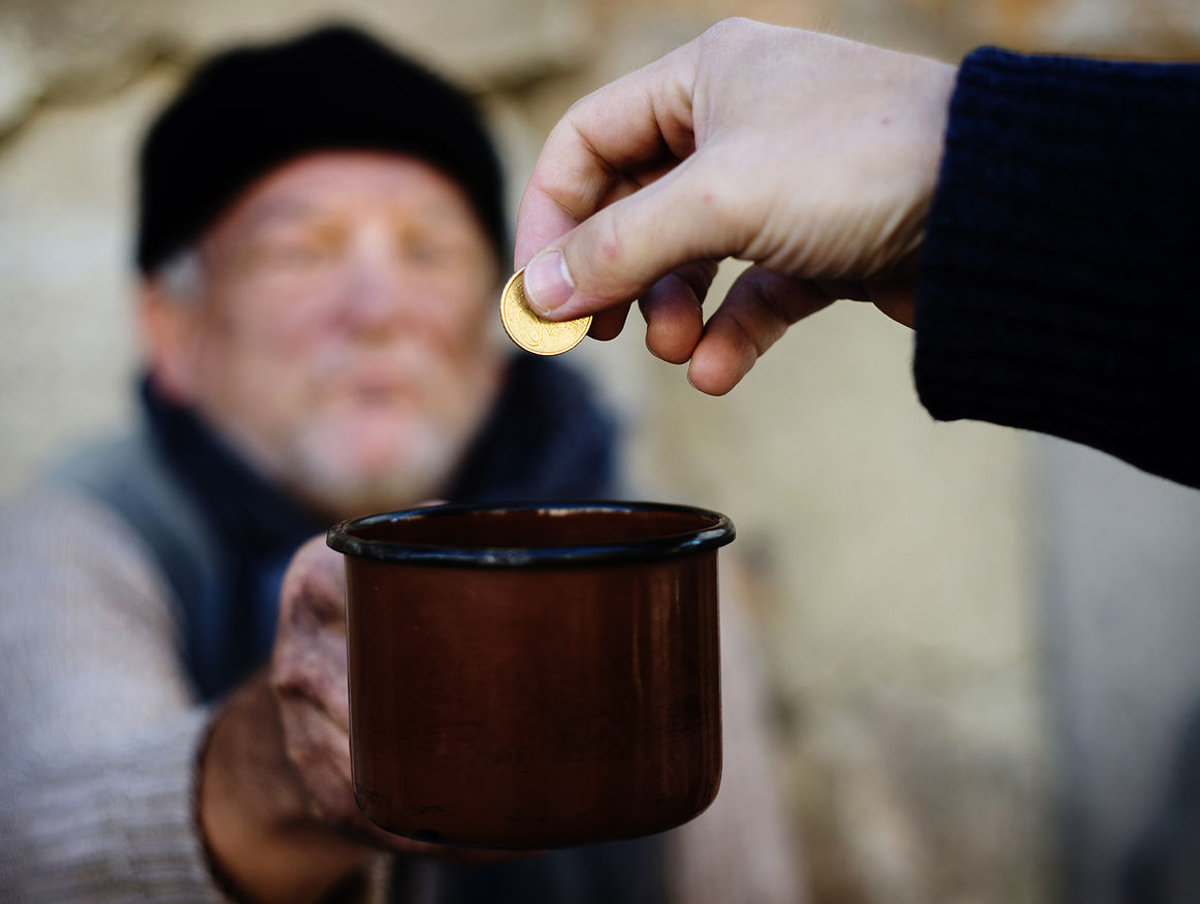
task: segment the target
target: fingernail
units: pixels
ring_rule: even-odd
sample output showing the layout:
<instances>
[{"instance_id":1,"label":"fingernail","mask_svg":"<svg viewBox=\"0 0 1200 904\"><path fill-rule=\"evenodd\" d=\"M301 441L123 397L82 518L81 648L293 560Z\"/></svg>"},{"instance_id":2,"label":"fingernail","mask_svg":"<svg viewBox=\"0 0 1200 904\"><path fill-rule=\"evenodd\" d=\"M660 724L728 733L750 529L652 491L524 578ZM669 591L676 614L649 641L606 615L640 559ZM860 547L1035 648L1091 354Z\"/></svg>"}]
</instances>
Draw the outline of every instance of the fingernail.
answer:
<instances>
[{"instance_id":1,"label":"fingernail","mask_svg":"<svg viewBox=\"0 0 1200 904\"><path fill-rule=\"evenodd\" d=\"M541 315L548 315L570 298L574 290L574 284L566 265L565 258L561 251L555 249L543 253L537 256L527 265L524 276L524 286L526 299L534 310Z\"/></svg>"}]
</instances>

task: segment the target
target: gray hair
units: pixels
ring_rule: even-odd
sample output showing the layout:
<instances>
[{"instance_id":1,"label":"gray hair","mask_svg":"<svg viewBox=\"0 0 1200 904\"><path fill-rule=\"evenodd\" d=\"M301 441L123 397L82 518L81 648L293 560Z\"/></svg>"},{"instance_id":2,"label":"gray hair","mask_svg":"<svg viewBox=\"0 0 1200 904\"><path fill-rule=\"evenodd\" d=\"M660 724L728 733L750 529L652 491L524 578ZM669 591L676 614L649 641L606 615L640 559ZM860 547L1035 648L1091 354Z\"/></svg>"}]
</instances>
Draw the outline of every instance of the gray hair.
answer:
<instances>
[{"instance_id":1,"label":"gray hair","mask_svg":"<svg viewBox=\"0 0 1200 904\"><path fill-rule=\"evenodd\" d=\"M189 304L199 302L203 297L205 286L205 276L203 264L199 251L194 246L188 246L172 254L156 269L155 273L168 297Z\"/></svg>"}]
</instances>

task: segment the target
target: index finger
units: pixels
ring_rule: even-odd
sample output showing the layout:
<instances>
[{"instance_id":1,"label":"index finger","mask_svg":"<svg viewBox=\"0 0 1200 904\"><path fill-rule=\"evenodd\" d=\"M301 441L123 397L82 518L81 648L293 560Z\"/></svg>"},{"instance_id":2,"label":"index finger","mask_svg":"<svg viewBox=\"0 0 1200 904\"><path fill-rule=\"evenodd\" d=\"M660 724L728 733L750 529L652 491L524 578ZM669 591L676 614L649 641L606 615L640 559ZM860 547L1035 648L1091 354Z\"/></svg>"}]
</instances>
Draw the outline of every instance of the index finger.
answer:
<instances>
[{"instance_id":1,"label":"index finger","mask_svg":"<svg viewBox=\"0 0 1200 904\"><path fill-rule=\"evenodd\" d=\"M621 196L620 185L649 170L663 170L664 161L681 161L695 150L692 110L694 71L692 44L688 44L584 97L569 108L548 136L524 191L517 216L514 263L516 269L603 206L611 196Z\"/></svg>"},{"instance_id":2,"label":"index finger","mask_svg":"<svg viewBox=\"0 0 1200 904\"><path fill-rule=\"evenodd\" d=\"M344 618L345 569L344 556L327 547L324 536L310 538L296 553L287 567L280 593L281 618L311 618L321 622L341 622Z\"/></svg>"}]
</instances>

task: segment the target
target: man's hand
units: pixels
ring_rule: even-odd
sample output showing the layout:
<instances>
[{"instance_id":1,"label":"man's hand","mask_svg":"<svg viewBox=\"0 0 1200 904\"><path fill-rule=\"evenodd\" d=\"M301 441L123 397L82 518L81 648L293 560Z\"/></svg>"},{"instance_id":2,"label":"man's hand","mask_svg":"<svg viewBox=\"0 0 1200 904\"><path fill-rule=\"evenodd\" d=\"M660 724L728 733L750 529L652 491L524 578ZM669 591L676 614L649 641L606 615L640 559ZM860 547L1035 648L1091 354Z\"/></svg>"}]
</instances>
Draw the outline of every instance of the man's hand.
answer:
<instances>
[{"instance_id":1,"label":"man's hand","mask_svg":"<svg viewBox=\"0 0 1200 904\"><path fill-rule=\"evenodd\" d=\"M482 861L505 859L508 855L471 852L404 839L373 826L355 805L351 779L346 646L344 558L326 547L323 538L314 538L300 549L289 566L281 592L278 630L269 670L249 682L228 701L216 719L203 760L200 791L200 819L206 841L221 874L248 902L315 902L365 862L373 848L414 855Z\"/></svg>"},{"instance_id":2,"label":"man's hand","mask_svg":"<svg viewBox=\"0 0 1200 904\"><path fill-rule=\"evenodd\" d=\"M344 557L327 547L322 538L315 538L300 548L288 569L281 592L278 629L270 667L269 684L277 702L286 756L302 784L310 816L349 835L367 835L375 830L358 809L353 798L349 746L349 713L346 642L345 575Z\"/></svg>"},{"instance_id":3,"label":"man's hand","mask_svg":"<svg viewBox=\"0 0 1200 904\"><path fill-rule=\"evenodd\" d=\"M574 104L548 137L524 194L517 222L515 265L526 265L525 288L533 307L559 321L597 312L591 335L608 339L620 332L630 303L640 297L650 351L674 364L690 360L689 380L711 395L729 391L789 325L844 296L873 301L890 316L912 326L912 274L940 160L947 110L956 70L948 65L824 35L729 19L654 63L623 77ZM730 255L753 262L706 325L700 307L720 260Z\"/></svg>"}]
</instances>

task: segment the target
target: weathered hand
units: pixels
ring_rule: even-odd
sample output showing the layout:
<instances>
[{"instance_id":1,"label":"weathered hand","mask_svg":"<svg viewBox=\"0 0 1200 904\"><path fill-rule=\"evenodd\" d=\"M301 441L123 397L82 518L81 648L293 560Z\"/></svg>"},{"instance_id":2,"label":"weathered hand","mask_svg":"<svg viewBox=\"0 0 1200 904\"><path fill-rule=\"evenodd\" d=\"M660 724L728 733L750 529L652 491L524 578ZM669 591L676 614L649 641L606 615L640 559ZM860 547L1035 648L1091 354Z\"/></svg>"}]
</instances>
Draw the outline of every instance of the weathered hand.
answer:
<instances>
[{"instance_id":1,"label":"weathered hand","mask_svg":"<svg viewBox=\"0 0 1200 904\"><path fill-rule=\"evenodd\" d=\"M525 288L533 305L556 320L597 313L591 334L608 339L620 332L629 304L638 297L647 323L647 346L660 357L679 364L690 359L689 379L703 391L718 395L731 389L789 325L842 297L869 299L894 318L911 325L913 266L936 179L955 68L942 63L809 32L735 19L720 23L683 47L584 98L572 106L548 137L523 196L517 225L515 265L526 265ZM753 262L706 324L700 306L720 260L730 255Z\"/></svg>"},{"instance_id":2,"label":"weathered hand","mask_svg":"<svg viewBox=\"0 0 1200 904\"><path fill-rule=\"evenodd\" d=\"M281 594L278 629L270 670L270 684L278 702L286 753L305 789L310 813L316 820L348 838L394 851L443 859L468 859L475 862L505 859L512 855L465 850L406 839L375 827L358 808L353 795L350 754L344 557L326 547L323 536L308 541L297 553L288 568Z\"/></svg>"},{"instance_id":3,"label":"weathered hand","mask_svg":"<svg viewBox=\"0 0 1200 904\"><path fill-rule=\"evenodd\" d=\"M435 858L488 862L512 857L508 853L472 851L408 840L376 828L356 807L351 782L343 558L317 537L298 550L285 575L275 647L269 670L248 681L225 703L216 717L201 763L199 816L204 838L218 870L246 901L297 904L318 901L340 880L363 865L373 849Z\"/></svg>"},{"instance_id":4,"label":"weathered hand","mask_svg":"<svg viewBox=\"0 0 1200 904\"><path fill-rule=\"evenodd\" d=\"M329 826L357 834L372 831L354 802L351 780L345 613L345 574L343 557L325 546L322 538L315 538L300 548L289 566L281 592L277 634L270 667L270 685L278 704L286 754L304 787L312 815Z\"/></svg>"}]
</instances>

